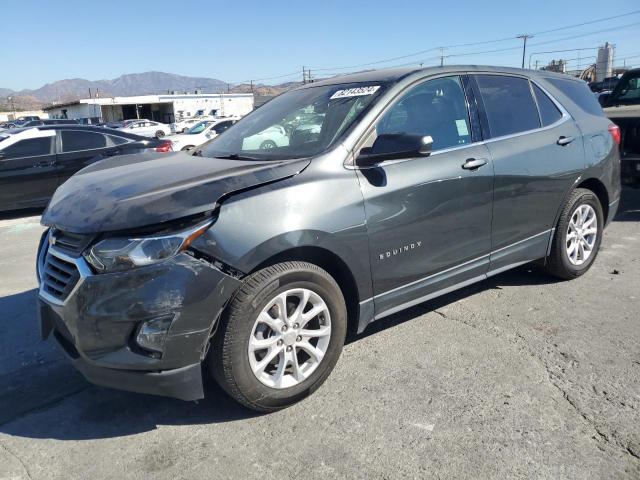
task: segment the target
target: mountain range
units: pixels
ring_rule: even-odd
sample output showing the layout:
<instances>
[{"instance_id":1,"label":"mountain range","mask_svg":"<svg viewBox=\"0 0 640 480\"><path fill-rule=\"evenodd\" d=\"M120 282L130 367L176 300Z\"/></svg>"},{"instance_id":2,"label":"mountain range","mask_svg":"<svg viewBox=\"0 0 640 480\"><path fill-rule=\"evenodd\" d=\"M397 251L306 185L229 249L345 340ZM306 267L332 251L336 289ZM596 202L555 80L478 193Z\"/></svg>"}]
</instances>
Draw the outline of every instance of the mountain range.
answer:
<instances>
[{"instance_id":1,"label":"mountain range","mask_svg":"<svg viewBox=\"0 0 640 480\"><path fill-rule=\"evenodd\" d=\"M211 78L183 76L169 73L152 71L148 72L123 75L111 80L100 80L92 81L80 78L61 80L47 84L37 89L28 89L17 91L6 88L0 88L0 111L14 109L18 110L37 109L51 103L68 101L89 97L89 89L94 96L97 91L100 97L121 96L167 93L168 91L193 92L197 89L205 93L214 93L230 91L236 93L245 93L253 91L257 95L276 95L299 84L294 82L274 86L241 84L230 88L227 83L222 80Z\"/></svg>"}]
</instances>

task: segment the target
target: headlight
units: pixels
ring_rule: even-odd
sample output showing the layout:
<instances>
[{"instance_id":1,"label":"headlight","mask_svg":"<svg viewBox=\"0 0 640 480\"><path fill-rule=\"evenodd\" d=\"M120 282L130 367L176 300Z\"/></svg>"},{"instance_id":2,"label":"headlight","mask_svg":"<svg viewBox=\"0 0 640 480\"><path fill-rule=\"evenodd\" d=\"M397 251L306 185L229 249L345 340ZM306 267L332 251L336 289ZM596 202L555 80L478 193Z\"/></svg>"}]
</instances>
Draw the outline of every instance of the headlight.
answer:
<instances>
[{"instance_id":1,"label":"headlight","mask_svg":"<svg viewBox=\"0 0 640 480\"><path fill-rule=\"evenodd\" d=\"M85 259L99 272L114 272L157 263L171 257L188 248L191 243L208 229L212 222L208 221L191 228L163 236L154 236L133 238L129 237L116 237L103 240L92 247L84 255Z\"/></svg>"}]
</instances>

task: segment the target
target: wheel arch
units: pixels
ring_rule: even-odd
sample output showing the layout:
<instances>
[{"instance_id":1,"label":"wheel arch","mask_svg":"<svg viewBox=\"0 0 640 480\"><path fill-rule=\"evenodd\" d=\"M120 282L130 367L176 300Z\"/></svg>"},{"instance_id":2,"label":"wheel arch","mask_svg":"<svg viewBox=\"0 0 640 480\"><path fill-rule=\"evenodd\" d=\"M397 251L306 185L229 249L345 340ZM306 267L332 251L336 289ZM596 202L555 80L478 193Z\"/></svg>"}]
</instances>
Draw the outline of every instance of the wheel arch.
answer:
<instances>
[{"instance_id":1,"label":"wheel arch","mask_svg":"<svg viewBox=\"0 0 640 480\"><path fill-rule=\"evenodd\" d=\"M288 261L301 261L314 264L328 272L335 280L342 291L347 309L348 327L348 333L352 334L356 332L358 326L359 310L359 290L353 273L345 261L337 254L327 249L317 246L297 246L280 252L271 256L253 268L252 273L272 265Z\"/></svg>"},{"instance_id":2,"label":"wheel arch","mask_svg":"<svg viewBox=\"0 0 640 480\"><path fill-rule=\"evenodd\" d=\"M581 188L589 190L593 192L598 198L600 202L602 208L604 219L605 225L608 221L609 209L609 195L607 190L604 184L598 179L594 177L582 180L575 188Z\"/></svg>"}]
</instances>

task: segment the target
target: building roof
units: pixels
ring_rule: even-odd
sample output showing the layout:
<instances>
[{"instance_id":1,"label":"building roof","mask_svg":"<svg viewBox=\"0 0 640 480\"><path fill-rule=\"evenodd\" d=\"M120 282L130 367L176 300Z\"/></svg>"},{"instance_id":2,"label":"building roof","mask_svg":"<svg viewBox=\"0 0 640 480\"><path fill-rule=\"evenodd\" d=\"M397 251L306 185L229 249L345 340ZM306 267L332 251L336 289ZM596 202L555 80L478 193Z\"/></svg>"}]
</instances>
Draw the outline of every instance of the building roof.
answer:
<instances>
[{"instance_id":1,"label":"building roof","mask_svg":"<svg viewBox=\"0 0 640 480\"><path fill-rule=\"evenodd\" d=\"M253 93L198 93L190 94L167 94L145 95L133 96L111 97L103 97L86 99L82 99L49 105L43 108L44 112L65 107L83 104L114 105L144 104L165 103L170 103L176 100L198 98L253 98Z\"/></svg>"}]
</instances>

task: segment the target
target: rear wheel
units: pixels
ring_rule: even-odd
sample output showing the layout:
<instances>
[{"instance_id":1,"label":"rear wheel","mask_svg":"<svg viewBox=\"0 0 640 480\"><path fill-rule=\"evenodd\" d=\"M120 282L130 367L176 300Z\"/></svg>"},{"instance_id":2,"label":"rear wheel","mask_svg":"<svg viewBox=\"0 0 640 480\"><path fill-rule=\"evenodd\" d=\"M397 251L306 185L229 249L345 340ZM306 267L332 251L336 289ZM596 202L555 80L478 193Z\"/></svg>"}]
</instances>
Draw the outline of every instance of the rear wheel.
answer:
<instances>
[{"instance_id":1,"label":"rear wheel","mask_svg":"<svg viewBox=\"0 0 640 480\"><path fill-rule=\"evenodd\" d=\"M344 343L347 324L345 301L338 285L328 273L315 265L303 262L287 262L265 268L248 277L230 303L214 340L209 362L213 376L227 393L242 404L255 410L267 412L284 408L308 396L324 382L336 364Z\"/></svg>"},{"instance_id":2,"label":"rear wheel","mask_svg":"<svg viewBox=\"0 0 640 480\"><path fill-rule=\"evenodd\" d=\"M155 134L156 138L160 139L161 138L165 136L165 132L161 130L158 130Z\"/></svg>"},{"instance_id":3,"label":"rear wheel","mask_svg":"<svg viewBox=\"0 0 640 480\"><path fill-rule=\"evenodd\" d=\"M184 147L180 150L183 151L187 151L192 149L195 147L192 145L188 145Z\"/></svg>"},{"instance_id":4,"label":"rear wheel","mask_svg":"<svg viewBox=\"0 0 640 480\"><path fill-rule=\"evenodd\" d=\"M585 273L592 265L597 255L601 243L604 224L602 209L599 199L591 190L579 189L574 190L567 201L561 214L555 231L550 254L545 265L546 272L563 279L573 279Z\"/></svg>"},{"instance_id":5,"label":"rear wheel","mask_svg":"<svg viewBox=\"0 0 640 480\"><path fill-rule=\"evenodd\" d=\"M276 148L277 146L275 142L271 140L265 140L260 144L259 149L269 149Z\"/></svg>"}]
</instances>

